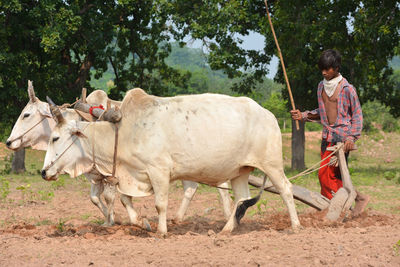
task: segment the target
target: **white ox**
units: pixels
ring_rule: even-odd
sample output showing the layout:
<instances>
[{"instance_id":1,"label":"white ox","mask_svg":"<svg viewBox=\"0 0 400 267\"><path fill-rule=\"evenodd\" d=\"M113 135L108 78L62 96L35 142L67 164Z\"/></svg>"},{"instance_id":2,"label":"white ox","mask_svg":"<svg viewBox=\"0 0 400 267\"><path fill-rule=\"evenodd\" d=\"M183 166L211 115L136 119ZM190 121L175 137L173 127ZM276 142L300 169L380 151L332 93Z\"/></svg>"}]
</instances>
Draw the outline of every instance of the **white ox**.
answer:
<instances>
[{"instance_id":1,"label":"white ox","mask_svg":"<svg viewBox=\"0 0 400 267\"><path fill-rule=\"evenodd\" d=\"M248 182L249 173L256 167L267 175L279 192L289 211L293 230L297 231L300 226L294 204L291 185L284 173L283 167L281 133L274 115L249 98L213 94L193 95L165 98L148 95L142 90L137 88L127 92L121 106L122 118L118 126L119 130L118 155L116 173L119 183L117 187L121 193L137 197L155 194L155 205L159 215L158 233L167 234L166 215L169 183L177 179L183 179L215 185L231 180L235 198L235 208L223 231L232 231L238 223L236 212L239 202L250 197ZM89 123L59 118L60 123L56 126L51 136L42 172L44 179L56 179L62 171L74 176L96 169L105 176L111 176L113 164L115 125L108 122Z\"/></svg>"},{"instance_id":2,"label":"white ox","mask_svg":"<svg viewBox=\"0 0 400 267\"><path fill-rule=\"evenodd\" d=\"M17 121L14 125L11 133L6 143L8 148L15 150L25 147L31 147L37 150L47 150L49 140L52 129L55 127L56 123L52 116L48 103L40 101L35 95L33 88L32 83L28 81L28 94L30 100L21 113ZM105 217L105 225L114 225L114 214L113 210L115 195L115 187L104 181L104 176L94 171L84 174L91 183L90 200L98 207ZM196 191L198 184L190 181L182 181L184 188L184 198L175 218L178 222L182 220L190 202ZM101 90L96 90L87 97L87 103L105 106L108 98L105 92ZM137 214L133 208L130 196L121 195L121 201L127 210L132 224L139 224L137 218ZM223 204L225 217L229 217L231 210L231 200L229 194L224 190L220 190L221 197ZM72 109L61 109L62 115L69 120L80 120L79 115ZM111 100L111 106L120 106L122 102ZM101 197L102 192L107 205L103 204Z\"/></svg>"}]
</instances>

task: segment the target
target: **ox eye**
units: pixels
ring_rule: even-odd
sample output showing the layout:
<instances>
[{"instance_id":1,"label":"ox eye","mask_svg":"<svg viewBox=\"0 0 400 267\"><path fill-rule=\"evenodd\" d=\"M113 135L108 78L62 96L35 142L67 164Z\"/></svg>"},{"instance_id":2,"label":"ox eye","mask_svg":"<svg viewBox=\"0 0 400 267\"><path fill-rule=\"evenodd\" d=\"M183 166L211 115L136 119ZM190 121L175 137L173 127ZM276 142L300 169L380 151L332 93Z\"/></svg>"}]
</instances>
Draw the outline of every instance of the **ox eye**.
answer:
<instances>
[{"instance_id":1,"label":"ox eye","mask_svg":"<svg viewBox=\"0 0 400 267\"><path fill-rule=\"evenodd\" d=\"M23 117L24 118L26 118L30 116L30 114L29 113L25 113Z\"/></svg>"},{"instance_id":2,"label":"ox eye","mask_svg":"<svg viewBox=\"0 0 400 267\"><path fill-rule=\"evenodd\" d=\"M51 140L54 142L56 142L59 138L60 137L55 137Z\"/></svg>"}]
</instances>

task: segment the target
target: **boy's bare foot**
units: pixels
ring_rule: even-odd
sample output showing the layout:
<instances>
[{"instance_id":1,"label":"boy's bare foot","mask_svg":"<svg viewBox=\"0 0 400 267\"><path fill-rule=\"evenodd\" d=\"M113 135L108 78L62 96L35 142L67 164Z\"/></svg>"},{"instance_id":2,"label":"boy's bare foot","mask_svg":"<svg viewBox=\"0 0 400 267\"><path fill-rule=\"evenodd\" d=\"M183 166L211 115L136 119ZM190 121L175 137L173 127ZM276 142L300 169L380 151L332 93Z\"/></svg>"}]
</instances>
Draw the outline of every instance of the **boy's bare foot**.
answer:
<instances>
[{"instance_id":1,"label":"boy's bare foot","mask_svg":"<svg viewBox=\"0 0 400 267\"><path fill-rule=\"evenodd\" d=\"M359 216L364 210L368 203L370 199L370 196L363 194L359 193L361 192L356 191L357 193L357 195L355 201L355 206L352 213L352 216L355 217Z\"/></svg>"}]
</instances>

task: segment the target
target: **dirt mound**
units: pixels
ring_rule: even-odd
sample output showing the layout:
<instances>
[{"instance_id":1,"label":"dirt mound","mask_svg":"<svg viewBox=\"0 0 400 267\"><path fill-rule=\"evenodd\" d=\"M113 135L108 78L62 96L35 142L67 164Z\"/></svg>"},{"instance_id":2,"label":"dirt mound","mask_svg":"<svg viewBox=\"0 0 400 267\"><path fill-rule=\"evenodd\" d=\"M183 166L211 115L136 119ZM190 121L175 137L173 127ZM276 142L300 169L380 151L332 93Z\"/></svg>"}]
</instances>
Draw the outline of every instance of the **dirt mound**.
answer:
<instances>
[{"instance_id":1,"label":"dirt mound","mask_svg":"<svg viewBox=\"0 0 400 267\"><path fill-rule=\"evenodd\" d=\"M299 215L299 219L303 227L307 227L318 228L323 229L328 227L339 228L339 227L346 228L358 228L374 226L383 226L392 225L397 219L393 216L382 214L372 211L365 211L359 216L352 218L346 218L341 222L334 222L326 220L325 216L327 212L326 210L324 211L318 211L302 214ZM287 213L275 213L267 217L264 223L268 228L278 230L282 230L290 228L290 219Z\"/></svg>"}]
</instances>

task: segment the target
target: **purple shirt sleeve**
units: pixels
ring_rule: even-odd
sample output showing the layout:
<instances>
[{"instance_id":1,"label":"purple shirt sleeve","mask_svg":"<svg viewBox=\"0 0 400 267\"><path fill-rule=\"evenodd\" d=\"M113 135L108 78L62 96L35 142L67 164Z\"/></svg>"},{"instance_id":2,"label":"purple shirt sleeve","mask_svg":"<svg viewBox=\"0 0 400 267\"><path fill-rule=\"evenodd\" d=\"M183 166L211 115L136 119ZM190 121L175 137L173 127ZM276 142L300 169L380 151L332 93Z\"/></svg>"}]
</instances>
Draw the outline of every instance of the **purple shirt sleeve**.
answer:
<instances>
[{"instance_id":1,"label":"purple shirt sleeve","mask_svg":"<svg viewBox=\"0 0 400 267\"><path fill-rule=\"evenodd\" d=\"M350 89L347 96L348 97L347 101L349 101L351 113L349 130L347 136L345 137L345 141L351 139L354 143L361 135L361 134L363 123L363 116L361 106L356 91L352 88Z\"/></svg>"}]
</instances>

